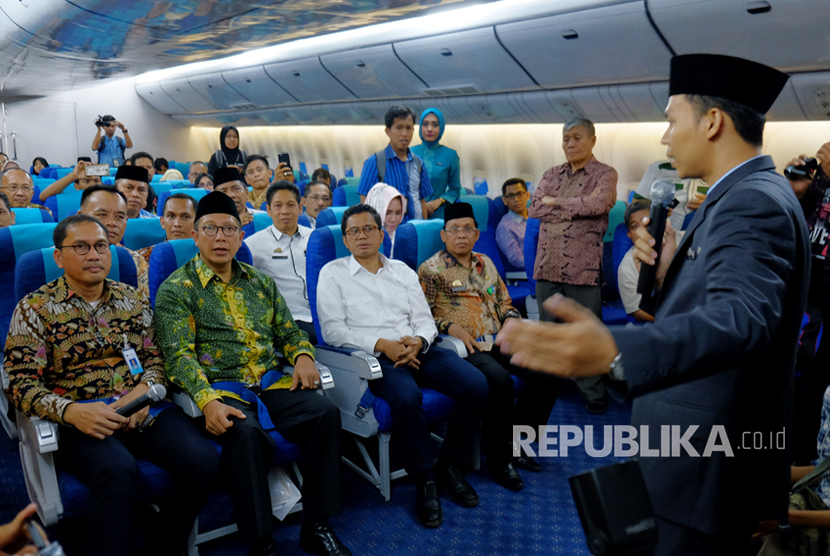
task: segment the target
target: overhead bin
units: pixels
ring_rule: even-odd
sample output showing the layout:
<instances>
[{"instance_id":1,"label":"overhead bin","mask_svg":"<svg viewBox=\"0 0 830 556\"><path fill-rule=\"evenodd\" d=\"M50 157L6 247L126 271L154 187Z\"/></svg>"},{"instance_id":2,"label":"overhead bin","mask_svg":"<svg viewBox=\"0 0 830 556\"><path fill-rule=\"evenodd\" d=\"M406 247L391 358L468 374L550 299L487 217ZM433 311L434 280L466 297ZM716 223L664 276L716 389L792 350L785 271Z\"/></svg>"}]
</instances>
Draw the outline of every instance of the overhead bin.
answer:
<instances>
[{"instance_id":1,"label":"overhead bin","mask_svg":"<svg viewBox=\"0 0 830 556\"><path fill-rule=\"evenodd\" d=\"M299 101L292 96L269 77L262 66L251 67L229 70L222 72L222 76L225 82L257 108L261 108L295 103Z\"/></svg>"},{"instance_id":2,"label":"overhead bin","mask_svg":"<svg viewBox=\"0 0 830 556\"><path fill-rule=\"evenodd\" d=\"M136 92L147 102L160 112L167 115L183 114L187 111L164 91L159 82L148 82L146 83L137 83L135 86Z\"/></svg>"},{"instance_id":3,"label":"overhead bin","mask_svg":"<svg viewBox=\"0 0 830 556\"><path fill-rule=\"evenodd\" d=\"M360 99L364 100L413 96L418 96L428 86L399 60L390 44L377 46L352 50L321 56L319 60L326 70Z\"/></svg>"},{"instance_id":4,"label":"overhead bin","mask_svg":"<svg viewBox=\"0 0 830 556\"><path fill-rule=\"evenodd\" d=\"M671 54L649 23L643 1L627 3L499 25L494 28L502 44L540 85L547 88L573 87L617 83L638 82L668 79Z\"/></svg>"},{"instance_id":5,"label":"overhead bin","mask_svg":"<svg viewBox=\"0 0 830 556\"><path fill-rule=\"evenodd\" d=\"M394 49L401 61L413 71L429 88L436 91L436 95L445 96L442 90L456 89L462 94L526 90L538 88L536 84L499 43L492 27L476 29L393 43Z\"/></svg>"},{"instance_id":6,"label":"overhead bin","mask_svg":"<svg viewBox=\"0 0 830 556\"><path fill-rule=\"evenodd\" d=\"M188 78L191 87L207 99L219 110L242 110L256 107L242 95L227 84L220 73L214 73L212 74L195 76Z\"/></svg>"},{"instance_id":7,"label":"overhead bin","mask_svg":"<svg viewBox=\"0 0 830 556\"><path fill-rule=\"evenodd\" d=\"M203 113L216 111L217 107L195 90L190 84L187 77L180 77L161 81L160 84L163 90L174 100L188 112L193 113Z\"/></svg>"},{"instance_id":8,"label":"overhead bin","mask_svg":"<svg viewBox=\"0 0 830 556\"><path fill-rule=\"evenodd\" d=\"M322 65L318 57L314 57L291 61L264 65L265 72L292 96L302 103L335 101L342 100L354 100L356 97L330 74Z\"/></svg>"},{"instance_id":9,"label":"overhead bin","mask_svg":"<svg viewBox=\"0 0 830 556\"><path fill-rule=\"evenodd\" d=\"M792 85L793 90L808 120L830 120L830 72L795 74L788 83ZM770 111L775 111L778 104L777 100Z\"/></svg>"},{"instance_id":10,"label":"overhead bin","mask_svg":"<svg viewBox=\"0 0 830 556\"><path fill-rule=\"evenodd\" d=\"M648 0L649 11L655 23L677 54L700 53L726 54L756 61L786 71L812 71L830 68L830 58L827 46L830 42L830 26L828 22L828 4L826 0L770 0L764 1L730 0L711 1L691 0Z\"/></svg>"},{"instance_id":11,"label":"overhead bin","mask_svg":"<svg viewBox=\"0 0 830 556\"><path fill-rule=\"evenodd\" d=\"M643 122L661 122L665 120L664 113L668 96L668 83L642 83L640 84L632 84L612 86L613 95L621 111L626 114L628 121ZM658 95L654 94L654 89L658 89ZM657 100L665 98L665 100Z\"/></svg>"}]
</instances>

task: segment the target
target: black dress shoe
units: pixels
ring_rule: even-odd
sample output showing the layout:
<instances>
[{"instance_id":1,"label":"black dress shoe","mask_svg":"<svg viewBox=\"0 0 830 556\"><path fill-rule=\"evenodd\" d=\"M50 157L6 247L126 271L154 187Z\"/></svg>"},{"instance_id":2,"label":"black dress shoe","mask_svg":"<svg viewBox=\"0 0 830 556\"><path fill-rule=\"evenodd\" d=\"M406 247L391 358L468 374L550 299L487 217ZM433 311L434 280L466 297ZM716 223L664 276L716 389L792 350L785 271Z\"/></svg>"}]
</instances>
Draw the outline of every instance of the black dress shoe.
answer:
<instances>
[{"instance_id":1,"label":"black dress shoe","mask_svg":"<svg viewBox=\"0 0 830 556\"><path fill-rule=\"evenodd\" d=\"M524 487L524 483L514 466L512 462L509 462L501 465L489 466L494 476L494 480L500 485L514 491L519 491Z\"/></svg>"},{"instance_id":2,"label":"black dress shoe","mask_svg":"<svg viewBox=\"0 0 830 556\"><path fill-rule=\"evenodd\" d=\"M427 528L438 528L442 523L443 519L440 501L438 494L438 489L435 481L429 480L417 486L416 495L415 514L421 524Z\"/></svg>"},{"instance_id":3,"label":"black dress shoe","mask_svg":"<svg viewBox=\"0 0 830 556\"><path fill-rule=\"evenodd\" d=\"M591 414L599 415L600 414L604 414L607 410L607 401L603 398L598 399L590 400L586 402L586 411Z\"/></svg>"},{"instance_id":4,"label":"black dress shoe","mask_svg":"<svg viewBox=\"0 0 830 556\"><path fill-rule=\"evenodd\" d=\"M272 537L266 537L264 538L249 542L249 552L250 556L277 556L276 546Z\"/></svg>"},{"instance_id":5,"label":"black dress shoe","mask_svg":"<svg viewBox=\"0 0 830 556\"><path fill-rule=\"evenodd\" d=\"M301 528L299 545L304 551L321 556L353 556L350 551L337 537L327 522L316 522L312 523L304 523Z\"/></svg>"},{"instance_id":6,"label":"black dress shoe","mask_svg":"<svg viewBox=\"0 0 830 556\"><path fill-rule=\"evenodd\" d=\"M543 467L537 462L529 456L518 456L520 457L515 457L513 461L515 466L522 469L533 472L538 472L542 471Z\"/></svg>"},{"instance_id":7,"label":"black dress shoe","mask_svg":"<svg viewBox=\"0 0 830 556\"><path fill-rule=\"evenodd\" d=\"M471 485L467 482L459 468L454 465L449 465L445 466L437 466L434 471L440 486L447 491L452 501L464 507L476 507L479 503L479 497Z\"/></svg>"}]
</instances>

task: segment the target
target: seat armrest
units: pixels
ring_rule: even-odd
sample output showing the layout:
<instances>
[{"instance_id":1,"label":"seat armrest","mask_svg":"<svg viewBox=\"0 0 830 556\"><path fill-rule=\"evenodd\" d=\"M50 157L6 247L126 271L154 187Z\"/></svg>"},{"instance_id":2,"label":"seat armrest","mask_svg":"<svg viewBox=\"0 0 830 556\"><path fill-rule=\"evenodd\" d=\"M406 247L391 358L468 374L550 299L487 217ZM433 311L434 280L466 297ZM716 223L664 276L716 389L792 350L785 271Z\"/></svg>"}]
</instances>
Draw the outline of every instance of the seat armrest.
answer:
<instances>
[{"instance_id":1,"label":"seat armrest","mask_svg":"<svg viewBox=\"0 0 830 556\"><path fill-rule=\"evenodd\" d=\"M54 461L53 452L58 450L58 428L57 424L35 417L30 418L18 411L16 417L20 433L19 449L22 469L25 481L27 493L31 501L36 503L38 507L38 514L45 525L50 526L56 524L63 513L63 509Z\"/></svg>"},{"instance_id":2,"label":"seat armrest","mask_svg":"<svg viewBox=\"0 0 830 556\"><path fill-rule=\"evenodd\" d=\"M331 372L327 366L322 364L315 360L315 365L320 375L320 388L323 390L334 388L335 384ZM291 376L293 376L294 368L293 366L287 366L283 368L285 372Z\"/></svg>"},{"instance_id":3,"label":"seat armrest","mask_svg":"<svg viewBox=\"0 0 830 556\"><path fill-rule=\"evenodd\" d=\"M21 442L25 442L40 454L44 454L57 451L58 447L59 433L57 424L37 417L28 417L18 411L16 415L21 438Z\"/></svg>"},{"instance_id":4,"label":"seat armrest","mask_svg":"<svg viewBox=\"0 0 830 556\"><path fill-rule=\"evenodd\" d=\"M360 350L345 350L341 348L330 349L326 347L317 346L316 351L316 358L322 365L339 369L354 373L360 377L369 380L374 380L382 377L382 371L379 363L375 357Z\"/></svg>"},{"instance_id":5,"label":"seat armrest","mask_svg":"<svg viewBox=\"0 0 830 556\"><path fill-rule=\"evenodd\" d=\"M453 336L445 334L439 334L438 337L444 348L451 350L458 354L459 357L466 358L468 353L463 341Z\"/></svg>"},{"instance_id":6,"label":"seat armrest","mask_svg":"<svg viewBox=\"0 0 830 556\"><path fill-rule=\"evenodd\" d=\"M507 272L505 274L507 280L524 281L528 280L527 273L523 271L519 272L520 271L513 271Z\"/></svg>"},{"instance_id":7,"label":"seat armrest","mask_svg":"<svg viewBox=\"0 0 830 556\"><path fill-rule=\"evenodd\" d=\"M181 408L186 415L192 418L197 418L202 416L203 414L191 397L179 388L171 388L171 393L170 398L173 403Z\"/></svg>"}]
</instances>

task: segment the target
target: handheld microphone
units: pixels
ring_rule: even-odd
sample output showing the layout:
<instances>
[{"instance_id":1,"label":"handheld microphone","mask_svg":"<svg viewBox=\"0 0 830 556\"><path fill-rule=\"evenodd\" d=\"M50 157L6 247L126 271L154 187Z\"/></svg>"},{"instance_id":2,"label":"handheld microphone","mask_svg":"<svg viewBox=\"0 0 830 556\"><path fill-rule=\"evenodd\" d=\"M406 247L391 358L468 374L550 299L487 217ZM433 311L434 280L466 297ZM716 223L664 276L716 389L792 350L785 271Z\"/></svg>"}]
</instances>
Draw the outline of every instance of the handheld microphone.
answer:
<instances>
[{"instance_id":1,"label":"handheld microphone","mask_svg":"<svg viewBox=\"0 0 830 556\"><path fill-rule=\"evenodd\" d=\"M673 181L666 180L657 180L652 184L650 191L651 205L647 229L649 233L655 240L654 248L658 255L654 265L641 264L637 288L637 292L645 296L651 296L655 284L657 267L659 263L663 237L665 230L669 206L674 199L675 186Z\"/></svg>"},{"instance_id":2,"label":"handheld microphone","mask_svg":"<svg viewBox=\"0 0 830 556\"><path fill-rule=\"evenodd\" d=\"M166 391L165 387L159 384L152 384L149 389L148 392L126 405L116 410L116 413L124 417L129 417L144 408L163 399L166 395Z\"/></svg>"}]
</instances>

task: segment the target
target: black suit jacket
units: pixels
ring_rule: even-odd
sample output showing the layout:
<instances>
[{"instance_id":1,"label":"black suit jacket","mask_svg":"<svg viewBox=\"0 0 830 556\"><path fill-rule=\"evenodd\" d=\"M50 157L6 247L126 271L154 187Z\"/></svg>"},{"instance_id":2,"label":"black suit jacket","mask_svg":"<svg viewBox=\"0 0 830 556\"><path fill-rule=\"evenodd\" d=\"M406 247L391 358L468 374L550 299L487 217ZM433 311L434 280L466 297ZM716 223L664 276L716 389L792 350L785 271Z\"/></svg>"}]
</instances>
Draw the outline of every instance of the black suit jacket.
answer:
<instances>
[{"instance_id":1,"label":"black suit jacket","mask_svg":"<svg viewBox=\"0 0 830 556\"><path fill-rule=\"evenodd\" d=\"M791 424L794 361L809 279L809 236L801 209L787 181L775 173L772 158L765 156L750 160L725 177L709 195L695 215L673 259L659 295L654 323L644 327L611 330L622 356L626 382L633 400L632 425L649 425L650 447L660 446L662 425L678 425L683 433L692 425L700 426L689 441L701 455L716 424L727 434L733 457L718 451L709 457L662 457L639 458L656 514L661 517L709 534L722 533L749 520L778 518L786 513L789 472L789 432L775 436ZM786 436L786 449L774 447Z\"/></svg>"}]
</instances>

